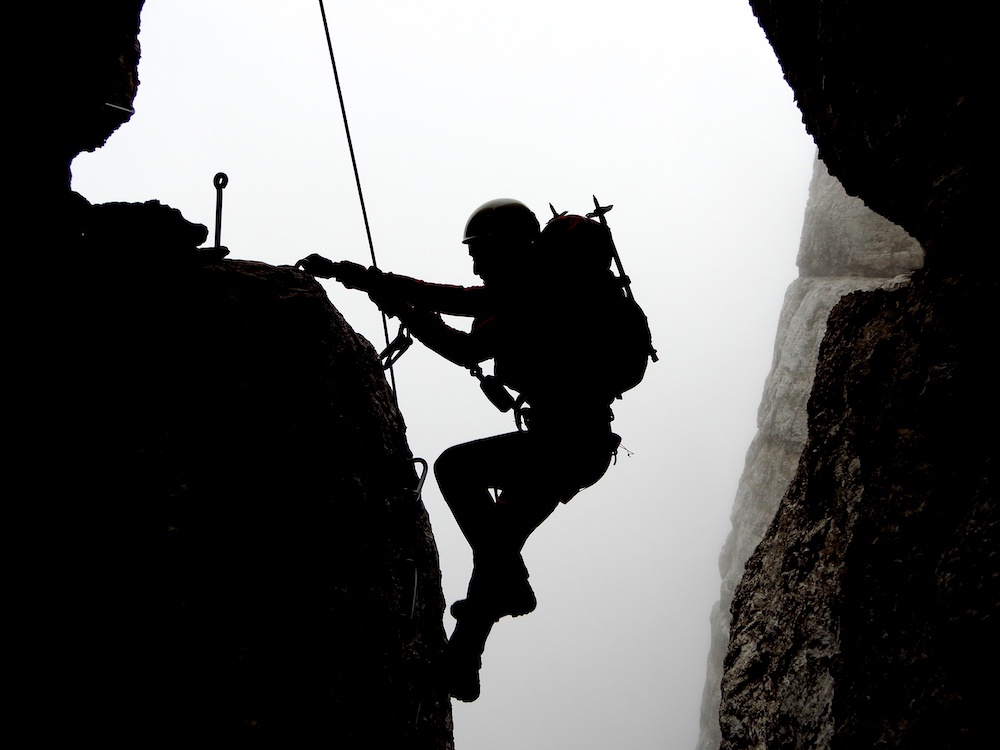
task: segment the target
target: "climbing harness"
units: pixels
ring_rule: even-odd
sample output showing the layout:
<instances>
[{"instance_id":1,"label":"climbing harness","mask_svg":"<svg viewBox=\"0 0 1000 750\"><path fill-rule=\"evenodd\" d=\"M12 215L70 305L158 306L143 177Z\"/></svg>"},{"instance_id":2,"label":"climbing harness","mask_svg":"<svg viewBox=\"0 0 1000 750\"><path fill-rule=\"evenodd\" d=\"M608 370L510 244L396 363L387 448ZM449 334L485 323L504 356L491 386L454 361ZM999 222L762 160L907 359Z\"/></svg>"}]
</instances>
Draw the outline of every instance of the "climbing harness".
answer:
<instances>
[{"instance_id":1,"label":"climbing harness","mask_svg":"<svg viewBox=\"0 0 1000 750\"><path fill-rule=\"evenodd\" d=\"M323 0L319 0L319 5L332 68L344 125L345 133L353 169L373 267L378 267L364 198L360 178L359 171L353 145L340 81L335 59L331 37ZM384 311L381 316L383 329L387 350L391 347L389 339L387 317ZM396 386L392 365L398 356L386 367L389 371L392 388L395 394Z\"/></svg>"}]
</instances>

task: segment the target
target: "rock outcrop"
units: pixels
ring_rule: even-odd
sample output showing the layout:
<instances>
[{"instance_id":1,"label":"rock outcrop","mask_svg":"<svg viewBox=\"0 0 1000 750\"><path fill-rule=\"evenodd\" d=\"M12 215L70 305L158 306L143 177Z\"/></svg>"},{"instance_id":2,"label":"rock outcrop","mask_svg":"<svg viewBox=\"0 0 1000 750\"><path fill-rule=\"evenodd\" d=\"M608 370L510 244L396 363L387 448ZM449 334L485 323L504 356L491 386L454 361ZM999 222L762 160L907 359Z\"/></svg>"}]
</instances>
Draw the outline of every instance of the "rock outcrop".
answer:
<instances>
[{"instance_id":1,"label":"rock outcrop","mask_svg":"<svg viewBox=\"0 0 1000 750\"><path fill-rule=\"evenodd\" d=\"M814 167L797 262L801 275L787 289L776 338L773 361L758 412L758 431L748 451L732 512L733 527L720 556L720 570L723 580L719 600L712 611L712 640L703 701L699 750L714 750L721 740L719 725L720 687L730 623L729 608L746 563L766 531L795 472L807 435L806 405L813 384L818 353L830 311L843 296L853 291L892 287L907 283L906 274L922 266L923 252L912 237L850 196L817 158Z\"/></svg>"},{"instance_id":2,"label":"rock outcrop","mask_svg":"<svg viewBox=\"0 0 1000 750\"><path fill-rule=\"evenodd\" d=\"M823 162L851 195L860 197L868 207L907 230L928 252L927 264L974 264L987 229L987 154L989 71L987 28L991 28L983 7L969 0L958 0L945 8L915 7L899 0L871 4L862 0L805 0L751 0L751 6L774 49Z\"/></svg>"},{"instance_id":3,"label":"rock outcrop","mask_svg":"<svg viewBox=\"0 0 1000 750\"><path fill-rule=\"evenodd\" d=\"M25 657L26 713L57 737L93 735L142 745L207 737L226 742L257 738L282 746L307 741L358 747L449 747L450 701L437 687L435 669L445 642L438 560L401 419L373 348L346 325L316 281L295 269L227 259L175 239L198 228L159 204L80 205L78 215L89 227L76 243L60 245L63 281L50 284L43 299L49 323L33 329L46 346L36 353L23 392L34 395L18 432L33 452L20 458L35 469L18 511L19 547L33 562L24 573L19 634ZM144 241L142 230L171 239L163 243Z\"/></svg>"},{"instance_id":4,"label":"rock outcrop","mask_svg":"<svg viewBox=\"0 0 1000 750\"><path fill-rule=\"evenodd\" d=\"M996 447L972 426L989 403L988 354L982 344L995 330L988 313L993 279L949 279L928 284L921 279L901 289L849 294L832 312L818 362L822 370L809 401L810 434L796 477L765 537L752 556L734 598L730 642L722 685L722 747L980 747L988 744L987 724L996 692L981 677L997 664L996 619L998 613L997 520L992 473Z\"/></svg>"},{"instance_id":5,"label":"rock outcrop","mask_svg":"<svg viewBox=\"0 0 1000 750\"><path fill-rule=\"evenodd\" d=\"M439 750L453 747L449 696L439 688L436 671L445 643L439 563L402 420L374 349L347 325L315 280L294 268L227 260L225 248L201 248L208 231L160 203L94 205L69 190L69 161L79 148L97 148L121 121L106 118L105 94L136 89L138 3L81 3L40 23L54 40L83 39L87 44L52 45L45 61L55 75L71 66L112 76L53 105L68 116L28 136L38 169L27 168L9 227L21 254L9 264L18 281L8 351L11 365L9 547L14 562L6 631L15 652L8 667L10 734L32 744L98 743L112 747L176 747L203 744L291 747L400 747Z\"/></svg>"},{"instance_id":6,"label":"rock outcrop","mask_svg":"<svg viewBox=\"0 0 1000 750\"><path fill-rule=\"evenodd\" d=\"M990 343L997 337L995 252L986 242L986 126L982 21L971 4L961 3L929 13L902 3L753 2L826 165L851 193L917 238L926 254L924 269L913 273L908 284L848 294L830 312L809 400L807 438L792 481L733 595L731 633L721 682L721 748L973 748L990 743L990 708L996 695L987 678L999 666L996 627L1000 597L1000 556L996 553L995 443L979 425L996 421L996 395L989 376Z\"/></svg>"}]
</instances>

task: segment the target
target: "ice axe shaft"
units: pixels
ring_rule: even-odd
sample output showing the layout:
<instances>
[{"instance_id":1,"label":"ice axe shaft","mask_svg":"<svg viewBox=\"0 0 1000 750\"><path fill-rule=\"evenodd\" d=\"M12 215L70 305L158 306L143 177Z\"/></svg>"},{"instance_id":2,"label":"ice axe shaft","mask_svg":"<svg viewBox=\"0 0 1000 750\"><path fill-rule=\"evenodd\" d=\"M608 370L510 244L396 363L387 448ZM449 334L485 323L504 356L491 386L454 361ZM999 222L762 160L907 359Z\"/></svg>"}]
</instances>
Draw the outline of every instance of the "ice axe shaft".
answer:
<instances>
[{"instance_id":1,"label":"ice axe shaft","mask_svg":"<svg viewBox=\"0 0 1000 750\"><path fill-rule=\"evenodd\" d=\"M613 205L601 206L595 195L593 197L595 209L592 213L587 213L587 218L597 218L601 224L607 229L608 237L616 267L627 298L634 302L634 297L631 290L631 283L629 278L625 272L610 229L604 215L613 208ZM650 340L649 349L649 354L652 361L655 362L659 360L655 349Z\"/></svg>"},{"instance_id":2,"label":"ice axe shaft","mask_svg":"<svg viewBox=\"0 0 1000 750\"><path fill-rule=\"evenodd\" d=\"M613 205L601 206L595 195L593 197L595 208L593 212L586 214L587 218L597 218L602 225L608 230L608 236L614 261L626 295L629 299L633 299L630 284L630 280L625 272L605 215L608 212L613 208Z\"/></svg>"}]
</instances>

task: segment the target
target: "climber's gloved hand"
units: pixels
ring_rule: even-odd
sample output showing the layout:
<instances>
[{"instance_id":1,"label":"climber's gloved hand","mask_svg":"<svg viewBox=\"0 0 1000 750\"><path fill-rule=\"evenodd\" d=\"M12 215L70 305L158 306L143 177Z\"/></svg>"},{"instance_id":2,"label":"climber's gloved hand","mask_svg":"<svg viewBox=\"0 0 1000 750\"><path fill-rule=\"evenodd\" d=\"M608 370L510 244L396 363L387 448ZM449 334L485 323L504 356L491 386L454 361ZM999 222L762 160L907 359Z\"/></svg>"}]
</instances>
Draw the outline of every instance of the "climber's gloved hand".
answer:
<instances>
[{"instance_id":1,"label":"climber's gloved hand","mask_svg":"<svg viewBox=\"0 0 1000 750\"><path fill-rule=\"evenodd\" d=\"M335 262L317 254L312 254L297 262L296 266L300 268L307 273L322 278L333 278L349 289L359 289L363 291L369 291L372 286L374 277L381 277L381 272L374 268L367 268L354 262L346 261Z\"/></svg>"},{"instance_id":2,"label":"climber's gloved hand","mask_svg":"<svg viewBox=\"0 0 1000 750\"><path fill-rule=\"evenodd\" d=\"M314 253L298 261L295 266L302 269L306 273L322 278L329 278L333 277L337 264L322 256Z\"/></svg>"},{"instance_id":3,"label":"climber's gloved hand","mask_svg":"<svg viewBox=\"0 0 1000 750\"><path fill-rule=\"evenodd\" d=\"M367 268L359 264L348 261L342 261L332 264L332 277L349 289L358 289L364 291L370 291L376 277L381 277L381 272L375 268Z\"/></svg>"},{"instance_id":4,"label":"climber's gloved hand","mask_svg":"<svg viewBox=\"0 0 1000 750\"><path fill-rule=\"evenodd\" d=\"M383 285L375 284L369 291L369 297L384 313L390 317L398 318L403 321L407 313L412 309L410 305L402 301L395 295L388 292Z\"/></svg>"}]
</instances>

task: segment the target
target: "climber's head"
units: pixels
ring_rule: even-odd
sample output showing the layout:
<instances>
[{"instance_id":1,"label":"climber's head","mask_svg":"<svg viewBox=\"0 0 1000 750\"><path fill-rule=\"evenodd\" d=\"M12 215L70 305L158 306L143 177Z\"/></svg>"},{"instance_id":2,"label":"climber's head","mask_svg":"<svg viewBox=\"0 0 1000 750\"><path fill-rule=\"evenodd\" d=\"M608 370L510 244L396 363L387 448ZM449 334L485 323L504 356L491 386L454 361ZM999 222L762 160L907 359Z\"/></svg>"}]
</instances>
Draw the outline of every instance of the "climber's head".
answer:
<instances>
[{"instance_id":1,"label":"climber's head","mask_svg":"<svg viewBox=\"0 0 1000 750\"><path fill-rule=\"evenodd\" d=\"M465 227L463 243L467 245L474 264L474 272L487 283L502 281L517 274L522 262L528 258L529 251L539 235L540 226L536 217L524 203L511 199L496 199L483 204L472 213Z\"/></svg>"}]
</instances>

